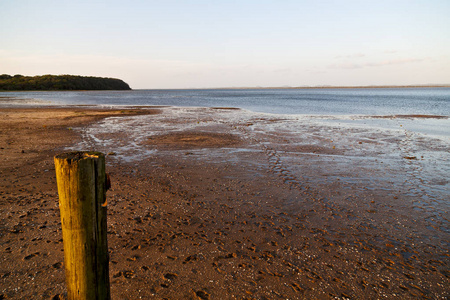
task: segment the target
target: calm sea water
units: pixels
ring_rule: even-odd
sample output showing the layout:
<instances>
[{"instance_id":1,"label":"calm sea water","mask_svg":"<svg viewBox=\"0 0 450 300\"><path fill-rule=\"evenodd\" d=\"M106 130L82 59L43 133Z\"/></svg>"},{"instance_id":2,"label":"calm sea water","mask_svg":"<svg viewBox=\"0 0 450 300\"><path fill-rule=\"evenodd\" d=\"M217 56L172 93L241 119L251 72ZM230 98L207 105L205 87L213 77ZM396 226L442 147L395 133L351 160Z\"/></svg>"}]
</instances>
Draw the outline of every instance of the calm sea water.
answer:
<instances>
[{"instance_id":1,"label":"calm sea water","mask_svg":"<svg viewBox=\"0 0 450 300\"><path fill-rule=\"evenodd\" d=\"M257 112L284 114L328 115L382 115L405 114L420 114L450 116L450 88L408 88L384 89L379 88L375 89L244 89L188 90L144 90L122 91L91 91L59 92L0 92L0 97L17 97L27 99L33 99L59 105L82 104L107 105L161 105L190 107L235 107Z\"/></svg>"}]
</instances>

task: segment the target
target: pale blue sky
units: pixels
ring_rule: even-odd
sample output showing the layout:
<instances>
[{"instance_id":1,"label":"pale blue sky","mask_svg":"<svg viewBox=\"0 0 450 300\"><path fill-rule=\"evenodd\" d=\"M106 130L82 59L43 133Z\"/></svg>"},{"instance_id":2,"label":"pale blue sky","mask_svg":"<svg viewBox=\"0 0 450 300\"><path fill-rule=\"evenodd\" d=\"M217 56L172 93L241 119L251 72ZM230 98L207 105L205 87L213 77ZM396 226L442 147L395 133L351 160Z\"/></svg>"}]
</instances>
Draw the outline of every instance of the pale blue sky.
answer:
<instances>
[{"instance_id":1,"label":"pale blue sky","mask_svg":"<svg viewBox=\"0 0 450 300\"><path fill-rule=\"evenodd\" d=\"M348 1L234 0L191 0L129 1L0 0L0 73L31 75L56 74L73 74L122 78L134 88L183 88L269 86L366 85L441 84L450 82L450 0L398 1Z\"/></svg>"}]
</instances>

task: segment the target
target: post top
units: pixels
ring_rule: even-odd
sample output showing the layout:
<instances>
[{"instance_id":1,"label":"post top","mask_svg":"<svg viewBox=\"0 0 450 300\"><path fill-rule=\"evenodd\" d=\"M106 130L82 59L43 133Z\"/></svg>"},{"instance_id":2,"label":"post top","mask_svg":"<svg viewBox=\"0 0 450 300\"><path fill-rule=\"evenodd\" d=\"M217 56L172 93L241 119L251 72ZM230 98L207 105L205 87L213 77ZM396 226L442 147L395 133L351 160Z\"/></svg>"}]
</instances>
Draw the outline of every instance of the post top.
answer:
<instances>
[{"instance_id":1,"label":"post top","mask_svg":"<svg viewBox=\"0 0 450 300\"><path fill-rule=\"evenodd\" d=\"M76 151L72 152L68 152L59 154L54 157L57 159L63 159L73 161L77 161L88 158L97 158L104 157L104 154L100 152L90 151Z\"/></svg>"}]
</instances>

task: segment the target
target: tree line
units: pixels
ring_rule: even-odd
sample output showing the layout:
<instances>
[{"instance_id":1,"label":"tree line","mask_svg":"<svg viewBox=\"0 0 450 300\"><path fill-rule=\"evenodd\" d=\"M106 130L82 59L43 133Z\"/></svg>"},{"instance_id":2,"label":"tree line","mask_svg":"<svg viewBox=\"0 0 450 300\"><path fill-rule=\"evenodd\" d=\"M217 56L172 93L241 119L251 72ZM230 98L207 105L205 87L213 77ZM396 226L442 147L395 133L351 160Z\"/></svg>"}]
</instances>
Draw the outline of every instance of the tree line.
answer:
<instances>
[{"instance_id":1,"label":"tree line","mask_svg":"<svg viewBox=\"0 0 450 300\"><path fill-rule=\"evenodd\" d=\"M0 76L0 90L7 91L47 90L131 90L128 84L119 79L87 76L67 75L52 75L34 76L12 75L4 74Z\"/></svg>"}]
</instances>

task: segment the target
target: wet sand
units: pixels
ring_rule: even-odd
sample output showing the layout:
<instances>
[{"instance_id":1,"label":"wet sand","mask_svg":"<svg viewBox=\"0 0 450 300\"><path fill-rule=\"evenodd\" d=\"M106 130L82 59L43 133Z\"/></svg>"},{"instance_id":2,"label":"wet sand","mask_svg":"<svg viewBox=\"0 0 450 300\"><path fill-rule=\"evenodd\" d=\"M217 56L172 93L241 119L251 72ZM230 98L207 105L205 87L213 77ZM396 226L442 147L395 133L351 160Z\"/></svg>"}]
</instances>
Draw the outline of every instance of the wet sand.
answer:
<instances>
[{"instance_id":1,"label":"wet sand","mask_svg":"<svg viewBox=\"0 0 450 300\"><path fill-rule=\"evenodd\" d=\"M0 299L63 298L65 291L61 228L52 155L69 149L98 150L107 153L107 170L112 180L112 188L108 193L108 235L112 299L364 299L444 299L449 296L448 210L432 193L427 206L426 188L410 191L410 184L415 185L415 167L421 159L415 152L400 152L399 157L377 156L378 148L371 146L382 140L380 147L404 145L405 140L379 135L370 139L358 132L348 130L346 141L325 140L324 128L316 126L303 127L309 135L308 139L284 131L275 125L283 121L275 118L233 118L235 111L223 108L183 110L183 114L167 115L165 109L111 111L75 108L0 109L0 210L3 217L0 223L2 260L0 264ZM398 172L411 183L397 184ZM274 131L261 130L266 123ZM380 167L382 162L393 167ZM403 157L419 157L417 161ZM393 182L390 186L383 177ZM129 116L148 113L152 115Z\"/></svg>"}]
</instances>

